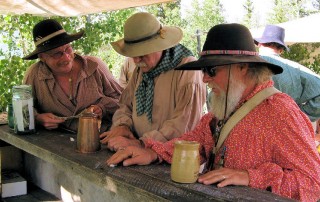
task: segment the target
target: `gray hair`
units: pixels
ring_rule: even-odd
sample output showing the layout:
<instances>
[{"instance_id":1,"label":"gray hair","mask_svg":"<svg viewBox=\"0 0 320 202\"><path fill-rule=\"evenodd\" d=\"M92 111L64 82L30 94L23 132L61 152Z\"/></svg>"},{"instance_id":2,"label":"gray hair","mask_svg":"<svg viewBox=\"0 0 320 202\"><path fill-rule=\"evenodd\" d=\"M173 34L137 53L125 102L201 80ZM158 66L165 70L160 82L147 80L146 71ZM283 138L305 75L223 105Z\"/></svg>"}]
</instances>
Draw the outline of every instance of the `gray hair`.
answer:
<instances>
[{"instance_id":1,"label":"gray hair","mask_svg":"<svg viewBox=\"0 0 320 202\"><path fill-rule=\"evenodd\" d=\"M248 77L252 79L256 79L256 82L259 84L263 83L267 81L272 80L273 72L269 69L267 65L262 64L258 63L247 63L249 67L248 70Z\"/></svg>"}]
</instances>

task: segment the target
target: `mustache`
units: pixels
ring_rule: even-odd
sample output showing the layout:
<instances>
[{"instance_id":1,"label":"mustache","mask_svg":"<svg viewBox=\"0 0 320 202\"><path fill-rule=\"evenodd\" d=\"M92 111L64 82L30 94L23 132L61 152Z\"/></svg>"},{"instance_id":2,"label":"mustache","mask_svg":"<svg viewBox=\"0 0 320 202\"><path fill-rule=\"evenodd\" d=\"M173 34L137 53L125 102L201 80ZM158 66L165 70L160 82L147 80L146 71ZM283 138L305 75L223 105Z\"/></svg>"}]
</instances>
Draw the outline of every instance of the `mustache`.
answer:
<instances>
[{"instance_id":1,"label":"mustache","mask_svg":"<svg viewBox=\"0 0 320 202\"><path fill-rule=\"evenodd\" d=\"M136 62L136 67L147 67L147 64L143 62L138 62L137 64Z\"/></svg>"}]
</instances>

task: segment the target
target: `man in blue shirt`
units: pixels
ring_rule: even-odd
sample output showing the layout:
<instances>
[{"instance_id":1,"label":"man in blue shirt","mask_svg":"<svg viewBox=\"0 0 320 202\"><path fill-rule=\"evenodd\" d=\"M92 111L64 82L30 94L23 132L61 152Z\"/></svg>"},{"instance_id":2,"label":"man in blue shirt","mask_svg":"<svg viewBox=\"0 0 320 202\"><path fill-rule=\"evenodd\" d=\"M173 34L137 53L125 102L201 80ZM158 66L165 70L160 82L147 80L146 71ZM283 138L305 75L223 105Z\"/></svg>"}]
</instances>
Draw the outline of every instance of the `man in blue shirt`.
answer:
<instances>
[{"instance_id":1,"label":"man in blue shirt","mask_svg":"<svg viewBox=\"0 0 320 202\"><path fill-rule=\"evenodd\" d=\"M261 38L254 38L255 43L259 48L259 53L262 58L271 63L281 66L283 69L283 73L279 74L273 76L274 86L281 91L291 96L299 106L302 111L307 114L311 121L315 123L320 117L320 76L315 73L306 67L300 64L290 60L282 58L280 55L284 50L288 51L288 47L284 44L285 31L283 28L275 25L267 25L265 29Z\"/></svg>"}]
</instances>

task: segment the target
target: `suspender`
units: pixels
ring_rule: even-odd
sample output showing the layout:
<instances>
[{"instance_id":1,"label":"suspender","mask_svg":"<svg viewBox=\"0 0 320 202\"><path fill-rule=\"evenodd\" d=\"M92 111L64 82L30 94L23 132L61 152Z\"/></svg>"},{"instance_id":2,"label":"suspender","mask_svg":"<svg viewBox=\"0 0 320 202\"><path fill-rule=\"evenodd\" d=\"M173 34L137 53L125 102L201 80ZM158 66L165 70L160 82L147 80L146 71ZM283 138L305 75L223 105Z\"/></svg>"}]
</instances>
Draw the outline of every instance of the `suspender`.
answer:
<instances>
[{"instance_id":1,"label":"suspender","mask_svg":"<svg viewBox=\"0 0 320 202\"><path fill-rule=\"evenodd\" d=\"M279 93L280 91L273 87L269 87L264 89L255 95L240 107L230 118L226 123L222 129L221 132L215 151L216 152L218 151L227 137L234 126L241 120L253 109L258 105L264 100L270 96L276 93Z\"/></svg>"},{"instance_id":2,"label":"suspender","mask_svg":"<svg viewBox=\"0 0 320 202\"><path fill-rule=\"evenodd\" d=\"M273 87L269 87L264 89L255 95L240 107L229 119L222 128L220 132L219 138L217 143L216 146L214 145L212 152L209 157L206 168L207 170L211 170L215 167L214 165L215 157L218 152L220 148L223 144L225 140L228 136L230 132L237 123L241 120L253 109L257 106L264 100L272 95L276 93L280 93L281 92ZM219 166L223 166L225 148L224 148L219 164Z\"/></svg>"}]
</instances>

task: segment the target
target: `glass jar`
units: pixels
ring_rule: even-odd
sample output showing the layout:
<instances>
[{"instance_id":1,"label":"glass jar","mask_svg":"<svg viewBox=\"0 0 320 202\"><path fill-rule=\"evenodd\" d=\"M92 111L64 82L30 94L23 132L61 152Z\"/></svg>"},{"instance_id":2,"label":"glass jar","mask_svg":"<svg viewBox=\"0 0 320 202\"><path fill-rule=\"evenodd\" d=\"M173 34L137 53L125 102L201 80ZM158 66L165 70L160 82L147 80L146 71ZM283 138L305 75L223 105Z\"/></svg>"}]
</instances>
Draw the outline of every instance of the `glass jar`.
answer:
<instances>
[{"instance_id":1,"label":"glass jar","mask_svg":"<svg viewBox=\"0 0 320 202\"><path fill-rule=\"evenodd\" d=\"M7 114L8 114L7 118L8 122L8 126L12 129L14 129L14 121L13 108L12 103L9 103L7 106Z\"/></svg>"},{"instance_id":2,"label":"glass jar","mask_svg":"<svg viewBox=\"0 0 320 202\"><path fill-rule=\"evenodd\" d=\"M12 92L13 95L12 100L14 119L14 130L16 134L31 134L35 132L35 124L34 117L33 104L32 89L31 85L19 85L13 87Z\"/></svg>"}]
</instances>

